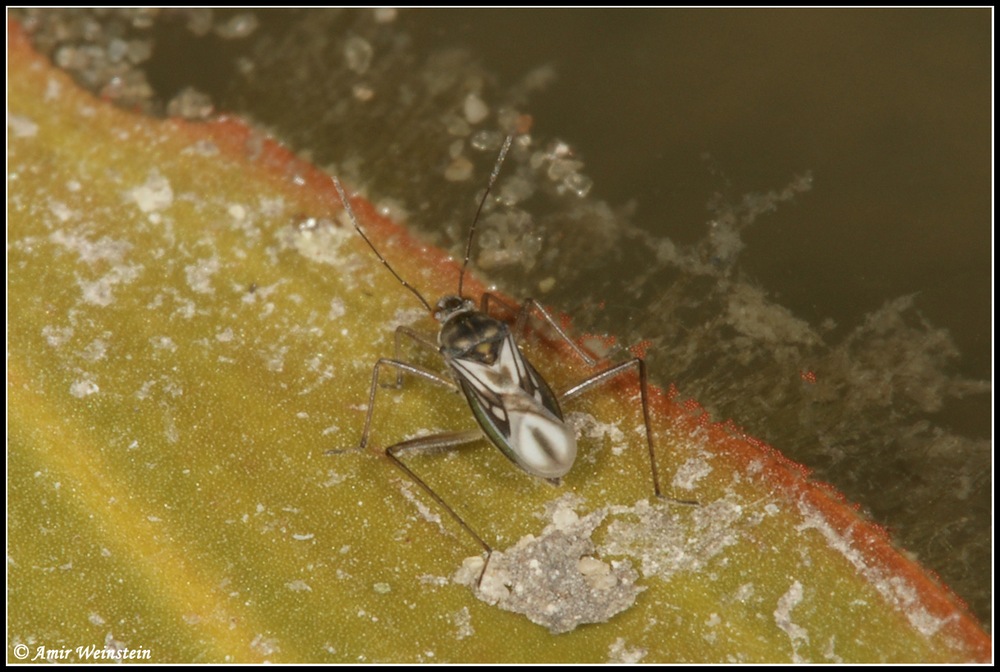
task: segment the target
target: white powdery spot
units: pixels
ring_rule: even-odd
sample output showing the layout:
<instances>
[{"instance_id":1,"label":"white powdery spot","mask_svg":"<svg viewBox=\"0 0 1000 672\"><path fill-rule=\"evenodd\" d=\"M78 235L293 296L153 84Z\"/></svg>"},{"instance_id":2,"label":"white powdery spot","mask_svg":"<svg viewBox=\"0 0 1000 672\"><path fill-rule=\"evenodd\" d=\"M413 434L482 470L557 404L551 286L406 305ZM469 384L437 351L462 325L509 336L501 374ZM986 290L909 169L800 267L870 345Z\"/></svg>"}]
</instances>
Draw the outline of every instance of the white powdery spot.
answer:
<instances>
[{"instance_id":1,"label":"white powdery spot","mask_svg":"<svg viewBox=\"0 0 1000 672\"><path fill-rule=\"evenodd\" d=\"M269 285L258 285L253 292L245 292L240 300L244 303L249 305L260 303L264 304L263 310L265 315L270 313L273 308L273 303L267 302L270 296L276 292L286 281L281 280Z\"/></svg>"},{"instance_id":2,"label":"white powdery spot","mask_svg":"<svg viewBox=\"0 0 1000 672\"><path fill-rule=\"evenodd\" d=\"M591 587L596 590L607 590L614 587L617 582L617 578L613 573L611 565L594 557L589 556L585 556L580 558L577 564L577 569Z\"/></svg>"},{"instance_id":3,"label":"white powdery spot","mask_svg":"<svg viewBox=\"0 0 1000 672\"><path fill-rule=\"evenodd\" d=\"M801 583L796 580L779 600L776 608L773 613L776 625L790 637L793 650L793 662L797 663L810 662L803 658L799 655L800 646L808 646L809 642L808 632L801 626L793 622L791 612L803 601L803 588Z\"/></svg>"},{"instance_id":4,"label":"white powdery spot","mask_svg":"<svg viewBox=\"0 0 1000 672\"><path fill-rule=\"evenodd\" d=\"M83 379L75 381L71 384L70 389L71 395L77 398L82 398L99 392L99 386L94 382L87 378L83 378Z\"/></svg>"},{"instance_id":5,"label":"white powdery spot","mask_svg":"<svg viewBox=\"0 0 1000 672\"><path fill-rule=\"evenodd\" d=\"M356 235L349 221L340 225L328 219L320 218L303 223L298 226L290 225L277 230L276 237L282 247L293 249L309 259L318 262L343 267L346 257L341 251L341 246L346 242L353 240Z\"/></svg>"},{"instance_id":6,"label":"white powdery spot","mask_svg":"<svg viewBox=\"0 0 1000 672\"><path fill-rule=\"evenodd\" d=\"M672 487L675 489L694 490L699 481L711 474L712 470L711 464L706 460L700 457L687 460L676 469L672 482Z\"/></svg>"},{"instance_id":7,"label":"white powdery spot","mask_svg":"<svg viewBox=\"0 0 1000 672\"><path fill-rule=\"evenodd\" d=\"M284 214L285 210L285 204L284 199L280 197L272 198L261 196L259 200L258 208L261 214L267 217L271 217L276 218Z\"/></svg>"},{"instance_id":8,"label":"white powdery spot","mask_svg":"<svg viewBox=\"0 0 1000 672\"><path fill-rule=\"evenodd\" d=\"M215 291L211 284L211 279L213 275L219 271L221 265L217 256L210 257L212 258L200 260L194 264L186 266L184 270L188 286L195 292L203 294L213 294Z\"/></svg>"},{"instance_id":9,"label":"white powdery spot","mask_svg":"<svg viewBox=\"0 0 1000 672\"><path fill-rule=\"evenodd\" d=\"M871 566L867 563L864 555L848 536L841 535L832 528L820 512L802 500L799 503L799 510L805 521L797 530L815 529L825 538L829 546L843 555L857 570L882 596L886 601L902 611L913 627L928 637L935 635L945 623L945 619L937 618L930 613L921 601L918 591L904 578L890 574L884 568Z\"/></svg>"},{"instance_id":10,"label":"white powdery spot","mask_svg":"<svg viewBox=\"0 0 1000 672\"><path fill-rule=\"evenodd\" d=\"M138 278L143 268L141 265L129 265L109 259L114 265L101 277L95 280L87 280L77 276L76 281L81 291L81 297L84 302L102 307L110 305L114 299L114 286L131 284ZM88 262L92 259L86 259L82 253L80 257ZM95 252L100 257L104 252Z\"/></svg>"},{"instance_id":11,"label":"white powdery spot","mask_svg":"<svg viewBox=\"0 0 1000 672\"><path fill-rule=\"evenodd\" d=\"M26 116L14 114L7 111L7 127L12 133L13 137L20 138L34 137L38 131L38 125Z\"/></svg>"},{"instance_id":12,"label":"white powdery spot","mask_svg":"<svg viewBox=\"0 0 1000 672\"><path fill-rule=\"evenodd\" d=\"M153 169L147 178L146 182L131 189L126 192L126 197L137 205L142 212L148 214L165 210L173 203L173 194L170 182L157 171Z\"/></svg>"},{"instance_id":13,"label":"white powdery spot","mask_svg":"<svg viewBox=\"0 0 1000 672\"><path fill-rule=\"evenodd\" d=\"M46 88L44 96L46 101L50 102L58 99L62 93L62 83L54 78L49 78L46 83Z\"/></svg>"},{"instance_id":14,"label":"white powdery spot","mask_svg":"<svg viewBox=\"0 0 1000 672\"><path fill-rule=\"evenodd\" d=\"M827 661L838 664L843 664L844 660L836 651L836 636L832 635L828 638L826 645L823 650L823 656Z\"/></svg>"},{"instance_id":15,"label":"white powdery spot","mask_svg":"<svg viewBox=\"0 0 1000 672\"><path fill-rule=\"evenodd\" d=\"M306 582L302 580L296 580L285 583L285 587L294 592L311 592L312 590L310 586Z\"/></svg>"},{"instance_id":16,"label":"white powdery spot","mask_svg":"<svg viewBox=\"0 0 1000 672\"><path fill-rule=\"evenodd\" d=\"M618 637L609 647L609 663L626 664L638 664L647 654L647 650L641 647L633 648L627 648L624 638Z\"/></svg>"},{"instance_id":17,"label":"white powdery spot","mask_svg":"<svg viewBox=\"0 0 1000 672\"><path fill-rule=\"evenodd\" d=\"M228 214L235 220L238 222L242 222L247 218L248 214L246 207L240 204L231 204L227 209Z\"/></svg>"},{"instance_id":18,"label":"white powdery spot","mask_svg":"<svg viewBox=\"0 0 1000 672\"><path fill-rule=\"evenodd\" d=\"M330 303L330 309L327 316L328 320L332 321L346 314L346 308L343 300L339 297L334 297Z\"/></svg>"},{"instance_id":19,"label":"white powdery spot","mask_svg":"<svg viewBox=\"0 0 1000 672\"><path fill-rule=\"evenodd\" d=\"M477 598L506 610L523 614L533 622L546 627L554 634L569 632L581 624L605 622L615 615L631 607L644 587L636 585L638 574L628 560L607 563L595 557L597 550L590 536L608 514L608 509L600 509L581 518L574 513L575 521L565 514L566 507L558 507L551 513L561 519L547 526L539 536L527 535L506 551L493 551L480 582L484 560L480 557L469 558L453 579L458 583L472 586Z\"/></svg>"},{"instance_id":20,"label":"white powdery spot","mask_svg":"<svg viewBox=\"0 0 1000 672\"><path fill-rule=\"evenodd\" d=\"M643 576L657 576L667 581L676 573L701 572L712 559L739 541L746 532L746 528L754 523L745 516L743 507L732 501L721 499L697 507L685 506L667 502L660 502L654 505L642 500L631 507L619 507L614 510L616 514L629 513L612 521L608 526L602 552L611 555L623 555L640 558Z\"/></svg>"},{"instance_id":21,"label":"white powdery spot","mask_svg":"<svg viewBox=\"0 0 1000 672\"><path fill-rule=\"evenodd\" d=\"M65 249L76 253L81 261L91 265L101 262L107 262L113 265L118 265L122 264L128 251L132 248L132 243L124 240L117 240L104 236L94 242L76 231L55 230L49 236L49 241Z\"/></svg>"},{"instance_id":22,"label":"white powdery spot","mask_svg":"<svg viewBox=\"0 0 1000 672\"><path fill-rule=\"evenodd\" d=\"M265 361L265 365L268 371L280 374L283 370L285 358L289 350L289 346L285 345L272 345L262 352Z\"/></svg>"},{"instance_id":23,"label":"white powdery spot","mask_svg":"<svg viewBox=\"0 0 1000 672\"><path fill-rule=\"evenodd\" d=\"M176 344L169 336L155 336L150 338L150 343L153 348L159 350L165 350L169 352L174 352L178 349Z\"/></svg>"},{"instance_id":24,"label":"white powdery spot","mask_svg":"<svg viewBox=\"0 0 1000 672\"><path fill-rule=\"evenodd\" d=\"M281 651L276 638L266 637L262 634L257 634L250 643L250 648L264 656L271 656Z\"/></svg>"},{"instance_id":25,"label":"white powdery spot","mask_svg":"<svg viewBox=\"0 0 1000 672\"><path fill-rule=\"evenodd\" d=\"M105 358L108 350L108 344L102 339L94 339L84 350L82 354L84 359L91 362L95 362Z\"/></svg>"},{"instance_id":26,"label":"white powdery spot","mask_svg":"<svg viewBox=\"0 0 1000 672\"><path fill-rule=\"evenodd\" d=\"M42 330L42 335L46 342L51 347L58 347L69 340L73 336L74 332L73 327L63 327L45 326Z\"/></svg>"},{"instance_id":27,"label":"white powdery spot","mask_svg":"<svg viewBox=\"0 0 1000 672\"><path fill-rule=\"evenodd\" d=\"M566 418L573 428L579 432L579 436L587 439L598 440L607 437L612 443L611 452L617 456L622 455L628 447L624 433L617 424L600 422L595 416L587 413L573 412L566 414Z\"/></svg>"},{"instance_id":28,"label":"white powdery spot","mask_svg":"<svg viewBox=\"0 0 1000 672\"><path fill-rule=\"evenodd\" d=\"M52 199L49 203L49 210L56 218L61 223L65 223L75 215L75 212L64 203Z\"/></svg>"},{"instance_id":29,"label":"white powdery spot","mask_svg":"<svg viewBox=\"0 0 1000 672\"><path fill-rule=\"evenodd\" d=\"M439 526L445 532L440 515L431 511L429 507L417 498L414 494L411 488L412 484L411 482L400 481L400 489L405 498L418 509L422 518Z\"/></svg>"},{"instance_id":30,"label":"white powdery spot","mask_svg":"<svg viewBox=\"0 0 1000 672\"><path fill-rule=\"evenodd\" d=\"M471 622L471 614L468 607L464 607L453 614L453 621L456 627L456 639L460 640L468 637L474 635L475 631Z\"/></svg>"},{"instance_id":31,"label":"white powdery spot","mask_svg":"<svg viewBox=\"0 0 1000 672\"><path fill-rule=\"evenodd\" d=\"M388 322L387 329L393 331L400 326L412 326L421 322L427 316L427 312L423 308L415 307L397 309Z\"/></svg>"},{"instance_id":32,"label":"white powdery spot","mask_svg":"<svg viewBox=\"0 0 1000 672\"><path fill-rule=\"evenodd\" d=\"M121 273L114 271L94 281L88 281L77 278L77 283L81 291L82 298L84 302L101 307L105 307L111 304L114 300L113 288L124 281L134 279L134 275L128 274L133 277L124 278Z\"/></svg>"},{"instance_id":33,"label":"white powdery spot","mask_svg":"<svg viewBox=\"0 0 1000 672\"><path fill-rule=\"evenodd\" d=\"M582 497L572 492L568 492L545 505L544 512L536 516L539 520L549 521L565 530L579 521L579 516L575 510L585 506L586 500Z\"/></svg>"}]
</instances>

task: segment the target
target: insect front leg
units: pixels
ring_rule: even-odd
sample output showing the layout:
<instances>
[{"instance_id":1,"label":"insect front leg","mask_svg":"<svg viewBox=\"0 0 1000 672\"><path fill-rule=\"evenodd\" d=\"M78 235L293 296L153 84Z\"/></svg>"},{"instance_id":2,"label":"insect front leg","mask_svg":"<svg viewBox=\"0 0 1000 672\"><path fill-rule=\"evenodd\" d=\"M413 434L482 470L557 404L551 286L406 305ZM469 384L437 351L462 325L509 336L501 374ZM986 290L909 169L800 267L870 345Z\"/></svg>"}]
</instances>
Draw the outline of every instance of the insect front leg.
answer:
<instances>
[{"instance_id":1,"label":"insect front leg","mask_svg":"<svg viewBox=\"0 0 1000 672\"><path fill-rule=\"evenodd\" d=\"M367 446L375 404L376 395L379 388L379 375L382 367L392 367L396 369L398 377L404 372L426 379L440 385L454 389L456 388L454 381L444 376L414 364L394 359L382 358L377 361L373 370L367 412L360 442L356 450L362 450ZM351 449L334 449L326 452L328 454L341 453Z\"/></svg>"},{"instance_id":2,"label":"insect front leg","mask_svg":"<svg viewBox=\"0 0 1000 672\"><path fill-rule=\"evenodd\" d=\"M403 361L401 355L401 341L404 336L410 339L425 348L430 349L433 353L438 353L438 346L436 342L430 339L425 335L410 328L405 326L400 326L396 328L394 336L394 359L397 361ZM402 384L402 370L397 368L395 384L385 384L384 387L392 387L399 388Z\"/></svg>"},{"instance_id":3,"label":"insect front leg","mask_svg":"<svg viewBox=\"0 0 1000 672\"><path fill-rule=\"evenodd\" d=\"M570 400L591 389L625 373L634 368L638 371L643 418L650 461L655 495L659 498L665 498L660 485L650 421L648 406L648 387L645 363L641 358L633 358L625 362L610 367L586 379L562 393L559 401ZM677 503L688 505L698 505L698 501L667 498Z\"/></svg>"}]
</instances>

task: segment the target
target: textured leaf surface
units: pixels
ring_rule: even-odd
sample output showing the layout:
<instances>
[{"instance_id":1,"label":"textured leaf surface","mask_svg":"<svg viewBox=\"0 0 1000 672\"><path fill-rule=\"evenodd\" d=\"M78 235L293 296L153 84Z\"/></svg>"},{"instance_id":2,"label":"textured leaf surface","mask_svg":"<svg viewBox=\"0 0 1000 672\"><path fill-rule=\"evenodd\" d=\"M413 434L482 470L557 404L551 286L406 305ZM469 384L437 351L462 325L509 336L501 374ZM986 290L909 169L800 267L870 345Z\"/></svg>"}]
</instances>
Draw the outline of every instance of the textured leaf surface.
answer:
<instances>
[{"instance_id":1,"label":"textured leaf surface","mask_svg":"<svg viewBox=\"0 0 1000 672\"><path fill-rule=\"evenodd\" d=\"M410 379L400 391L380 389L371 451L327 457L325 450L356 445L364 417L373 362L392 353L395 326L433 329L431 320L339 219L340 204L326 176L235 119L197 125L140 118L91 98L33 54L16 27L9 29L8 216L8 662L49 654L87 661L85 648L138 652L154 662L295 661L935 661L989 659L990 640L923 571L892 550L882 534L773 451L654 391L653 407L661 474L676 497L698 499L700 507L653 503L635 383L612 384L565 408L581 434L579 464L558 489L517 472L497 451L482 443L445 455L414 455L407 462L501 551L546 527L569 538L560 548L588 559L561 564L586 576L582 600L599 601L614 577L637 576L634 602L605 622L569 627L563 635L481 600L454 578L478 547L383 457L377 447L428 432L471 428L469 410L458 394ZM453 290L456 270L442 253L423 248L359 200L355 205L374 241L404 276L430 296ZM529 337L535 366L560 390L587 373L562 348ZM573 600L538 591L532 607L549 613L579 608ZM542 555L542 577L555 574Z\"/></svg>"}]
</instances>

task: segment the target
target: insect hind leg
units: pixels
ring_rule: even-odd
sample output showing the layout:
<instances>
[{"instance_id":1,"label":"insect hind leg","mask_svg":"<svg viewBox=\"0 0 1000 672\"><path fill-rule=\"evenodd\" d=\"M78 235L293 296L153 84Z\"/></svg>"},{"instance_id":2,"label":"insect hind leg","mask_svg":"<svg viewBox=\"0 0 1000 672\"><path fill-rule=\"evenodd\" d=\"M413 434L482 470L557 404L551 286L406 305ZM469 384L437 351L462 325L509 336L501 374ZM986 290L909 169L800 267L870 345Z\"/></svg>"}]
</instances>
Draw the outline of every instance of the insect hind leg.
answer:
<instances>
[{"instance_id":1,"label":"insect hind leg","mask_svg":"<svg viewBox=\"0 0 1000 672\"><path fill-rule=\"evenodd\" d=\"M688 505L699 505L697 501L680 499L664 496L660 485L648 408L648 386L644 359L635 357L627 361L612 366L589 377L561 394L560 401L571 400L595 386L602 384L635 368L639 377L643 417L655 495L659 498L668 499L677 503ZM517 339L522 336L529 317L533 314L537 315L554 330L561 340L570 346L574 353L589 366L596 367L600 361L592 356L572 339L542 304L532 298L526 299L518 309L494 294L486 292L481 297L481 311L488 313L490 302L504 306L508 311L517 313L512 332Z\"/></svg>"},{"instance_id":2,"label":"insect hind leg","mask_svg":"<svg viewBox=\"0 0 1000 672\"><path fill-rule=\"evenodd\" d=\"M486 551L486 559L476 583L476 588L480 588L494 550L458 513L399 457L398 453L406 450L433 449L449 449L482 439L481 429L441 433L400 442L387 447L384 451L385 456L410 479L422 489L464 530ZM373 369L368 406L364 427L359 445L352 449L335 449L327 451L327 455L365 449L368 443L377 392L379 388L380 371L384 367L390 367L396 370L398 378L404 372L452 389L456 387L453 380L417 365L397 359L382 358L377 361ZM427 343L426 339L421 339L418 334L415 341ZM415 332L403 331L404 335L413 336Z\"/></svg>"},{"instance_id":3,"label":"insect hind leg","mask_svg":"<svg viewBox=\"0 0 1000 672\"><path fill-rule=\"evenodd\" d=\"M467 533L477 542L486 554L486 558L476 583L476 587L480 588L494 550L437 492L400 459L397 453L412 449L451 449L483 438L482 432L478 429L443 433L400 442L385 449L385 454L409 479L415 483L428 495Z\"/></svg>"},{"instance_id":4,"label":"insect hind leg","mask_svg":"<svg viewBox=\"0 0 1000 672\"><path fill-rule=\"evenodd\" d=\"M698 501L679 499L665 496L661 489L651 428L648 404L648 386L645 363L643 359L636 357L629 360L610 367L591 376L563 392L560 396L560 401L570 400L597 386L605 383L627 372L631 369L636 369L639 379L642 411L655 495L659 498L668 499L676 503L695 506L699 505Z\"/></svg>"}]
</instances>

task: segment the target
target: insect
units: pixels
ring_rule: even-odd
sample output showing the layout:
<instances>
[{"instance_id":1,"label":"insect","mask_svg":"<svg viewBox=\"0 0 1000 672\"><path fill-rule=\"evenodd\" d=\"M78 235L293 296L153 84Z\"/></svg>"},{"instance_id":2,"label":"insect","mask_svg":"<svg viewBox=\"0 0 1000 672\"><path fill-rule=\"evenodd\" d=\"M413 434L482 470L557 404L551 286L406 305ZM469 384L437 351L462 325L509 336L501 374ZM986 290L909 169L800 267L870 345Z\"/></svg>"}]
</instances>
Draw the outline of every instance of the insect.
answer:
<instances>
[{"instance_id":1,"label":"insect","mask_svg":"<svg viewBox=\"0 0 1000 672\"><path fill-rule=\"evenodd\" d=\"M453 389L457 387L464 395L479 426L476 430L441 433L397 443L384 449L385 455L427 494L480 545L486 555L477 585L485 574L493 548L453 508L401 460L399 454L408 449L448 448L486 438L523 471L556 484L572 468L577 452L574 430L565 422L560 404L620 375L635 371L639 378L643 418L655 495L662 497L649 418L646 369L643 359L636 357L604 369L557 395L523 354L517 343L531 315L539 315L590 367L600 363L575 343L537 300L528 299L522 304L513 326L490 316L490 302L506 304L493 294L484 293L479 304L462 293L465 272L469 264L477 222L515 136L508 136L503 144L470 228L456 294L444 296L433 306L394 270L362 230L338 177L332 179L350 221L381 262L404 287L408 288L441 325L436 341L406 327L398 327L395 334L395 358L380 358L374 366L365 421L359 446L355 450L362 450L367 446L382 368L396 370L396 386L400 386L404 373ZM440 353L447 368L447 376L399 358L400 341L404 337ZM673 500L684 504L695 504L684 500ZM348 451L335 449L327 454Z\"/></svg>"}]
</instances>

